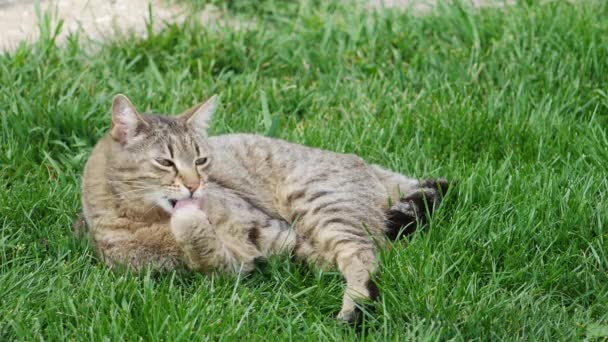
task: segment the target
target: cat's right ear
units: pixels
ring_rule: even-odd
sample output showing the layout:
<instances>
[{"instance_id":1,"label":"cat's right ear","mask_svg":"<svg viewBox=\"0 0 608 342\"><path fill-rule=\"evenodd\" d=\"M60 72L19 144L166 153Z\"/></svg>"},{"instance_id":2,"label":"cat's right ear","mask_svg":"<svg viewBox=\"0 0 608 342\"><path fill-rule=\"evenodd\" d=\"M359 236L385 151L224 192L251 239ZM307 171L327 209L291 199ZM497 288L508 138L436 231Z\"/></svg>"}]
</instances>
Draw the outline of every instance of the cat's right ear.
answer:
<instances>
[{"instance_id":1,"label":"cat's right ear","mask_svg":"<svg viewBox=\"0 0 608 342\"><path fill-rule=\"evenodd\" d=\"M130 142L136 137L141 130L140 127L148 125L129 100L125 95L119 94L114 99L112 105L112 116L111 135L113 139L123 144Z\"/></svg>"},{"instance_id":2,"label":"cat's right ear","mask_svg":"<svg viewBox=\"0 0 608 342\"><path fill-rule=\"evenodd\" d=\"M208 128L213 115L218 106L219 102L219 97L216 95L214 95L204 102L188 110L180 115L179 118L187 122L197 129L203 130L204 131Z\"/></svg>"}]
</instances>

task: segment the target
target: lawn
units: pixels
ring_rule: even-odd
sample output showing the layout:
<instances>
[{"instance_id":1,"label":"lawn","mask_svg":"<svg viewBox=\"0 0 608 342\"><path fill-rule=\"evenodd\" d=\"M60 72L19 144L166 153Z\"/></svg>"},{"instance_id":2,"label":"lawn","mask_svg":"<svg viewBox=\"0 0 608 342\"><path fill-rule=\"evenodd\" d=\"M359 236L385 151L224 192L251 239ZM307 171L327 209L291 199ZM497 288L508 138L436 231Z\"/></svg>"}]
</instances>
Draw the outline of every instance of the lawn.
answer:
<instances>
[{"instance_id":1,"label":"lawn","mask_svg":"<svg viewBox=\"0 0 608 342\"><path fill-rule=\"evenodd\" d=\"M314 1L240 1L225 7L227 19L244 21L249 25L196 24L173 25L144 39L127 36L91 49L74 37L61 47L54 44L55 27L43 21L41 40L0 58L0 340L211 340L427 339L517 339L568 340L608 336L608 6L605 1L526 1L511 7L474 10L460 6L441 7L435 14L422 16L393 11L371 12L359 4ZM108 130L111 98L121 91L146 110L175 113L217 92L223 100L213 126L212 133L253 132L336 151L352 153L416 178L443 176L458 180L458 191L450 194L427 231L395 245L381 256L380 299L360 330L339 324L333 319L340 308L343 283L337 272L324 272L288 262L288 257L275 256L248 277L221 275L210 277L184 272L161 274L109 270L97 261L90 246L74 237L70 226L79 208L79 176L93 144Z\"/></svg>"}]
</instances>

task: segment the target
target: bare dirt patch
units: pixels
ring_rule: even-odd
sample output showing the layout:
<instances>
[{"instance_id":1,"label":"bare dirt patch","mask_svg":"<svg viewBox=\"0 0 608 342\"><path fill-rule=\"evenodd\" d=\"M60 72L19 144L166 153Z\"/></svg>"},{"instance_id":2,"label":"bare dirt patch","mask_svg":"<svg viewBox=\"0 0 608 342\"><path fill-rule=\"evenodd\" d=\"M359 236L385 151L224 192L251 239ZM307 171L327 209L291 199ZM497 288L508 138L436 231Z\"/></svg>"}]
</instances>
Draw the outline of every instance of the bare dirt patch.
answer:
<instances>
[{"instance_id":1,"label":"bare dirt patch","mask_svg":"<svg viewBox=\"0 0 608 342\"><path fill-rule=\"evenodd\" d=\"M153 15L152 27L154 31L158 31L167 23L183 22L191 10L184 6L180 6L157 0L136 0L122 1L100 0L62 0L60 1L44 1L39 4L40 13L50 13L54 23L63 20L63 27L57 38L58 43L65 41L69 34L76 31L80 31L82 35L93 40L105 40L114 36L119 33L132 32L143 37L147 32L147 25L150 21L150 7ZM35 1L0 0L0 50L13 50L22 41L34 42L39 36L38 16ZM207 8L199 14L201 21L210 21L219 17L219 12L213 8Z\"/></svg>"}]
</instances>

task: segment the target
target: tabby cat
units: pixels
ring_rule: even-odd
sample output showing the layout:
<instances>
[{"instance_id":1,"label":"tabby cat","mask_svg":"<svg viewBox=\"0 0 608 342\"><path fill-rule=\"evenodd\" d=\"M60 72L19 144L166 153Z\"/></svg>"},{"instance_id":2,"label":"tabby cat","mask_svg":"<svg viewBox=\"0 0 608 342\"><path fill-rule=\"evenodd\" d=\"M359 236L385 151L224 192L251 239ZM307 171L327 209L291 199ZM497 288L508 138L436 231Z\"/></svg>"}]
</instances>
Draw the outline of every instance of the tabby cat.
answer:
<instances>
[{"instance_id":1,"label":"tabby cat","mask_svg":"<svg viewBox=\"0 0 608 342\"><path fill-rule=\"evenodd\" d=\"M112 108L112 127L110 133L97 144L85 168L82 197L83 213L97 251L108 264L122 263L137 267L149 265L159 268L172 268L183 262L192 269L208 272L214 270L249 271L255 258L289 250L297 257L324 266L336 265L343 275L347 285L338 319L351 322L357 318L356 301L376 298L378 291L371 277L377 272L376 248L404 233L412 231L418 222L424 221L426 212L437 207L449 184L444 180L416 180L367 163L356 155L340 154L255 135L237 134L208 137L206 130L217 104L216 96L176 117L139 113L125 96L119 95L114 100Z\"/></svg>"}]
</instances>

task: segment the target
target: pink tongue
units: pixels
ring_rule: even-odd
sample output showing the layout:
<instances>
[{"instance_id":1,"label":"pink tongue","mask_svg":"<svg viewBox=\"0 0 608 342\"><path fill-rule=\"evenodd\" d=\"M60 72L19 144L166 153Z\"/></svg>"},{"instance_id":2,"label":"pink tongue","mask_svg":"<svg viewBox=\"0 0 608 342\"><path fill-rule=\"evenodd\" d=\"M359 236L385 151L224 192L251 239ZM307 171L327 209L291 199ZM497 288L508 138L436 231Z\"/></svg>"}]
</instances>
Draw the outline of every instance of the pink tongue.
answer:
<instances>
[{"instance_id":1,"label":"pink tongue","mask_svg":"<svg viewBox=\"0 0 608 342\"><path fill-rule=\"evenodd\" d=\"M199 206L199 200L197 199L188 199L184 200L179 200L175 205L174 210L190 206Z\"/></svg>"}]
</instances>

